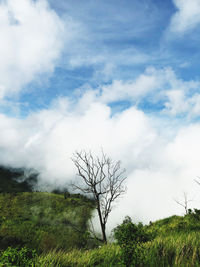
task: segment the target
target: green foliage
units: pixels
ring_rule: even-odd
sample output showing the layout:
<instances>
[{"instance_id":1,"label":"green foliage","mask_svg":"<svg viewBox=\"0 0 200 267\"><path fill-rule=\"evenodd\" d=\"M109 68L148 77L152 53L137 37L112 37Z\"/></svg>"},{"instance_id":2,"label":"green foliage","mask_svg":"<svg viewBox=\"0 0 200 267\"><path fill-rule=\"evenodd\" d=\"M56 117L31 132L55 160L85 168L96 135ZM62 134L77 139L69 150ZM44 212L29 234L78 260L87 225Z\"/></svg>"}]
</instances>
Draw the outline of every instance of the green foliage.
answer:
<instances>
[{"instance_id":1,"label":"green foliage","mask_svg":"<svg viewBox=\"0 0 200 267\"><path fill-rule=\"evenodd\" d=\"M17 266L24 267L33 266L34 261L36 257L36 251L34 250L32 250L26 247L18 248L14 248L8 247L5 251L1 251L0 254L0 266Z\"/></svg>"},{"instance_id":2,"label":"green foliage","mask_svg":"<svg viewBox=\"0 0 200 267\"><path fill-rule=\"evenodd\" d=\"M134 224L131 219L131 218L127 216L124 220L122 224L117 226L114 230L114 236L117 241L119 245L121 245L127 242L131 242L129 241L136 243L146 242L150 240L151 239L151 235L147 232L145 228L141 222L137 224Z\"/></svg>"},{"instance_id":3,"label":"green foliage","mask_svg":"<svg viewBox=\"0 0 200 267\"><path fill-rule=\"evenodd\" d=\"M47 254L43 254L38 258L35 266L38 267L54 266L71 267L91 267L95 266L100 267L115 267L119 266L122 267L121 263L120 262L120 250L119 246L112 244L114 245L105 245L99 248L94 249L90 250L80 251L82 250L74 250L70 252L66 253L62 251L52 251Z\"/></svg>"},{"instance_id":4,"label":"green foliage","mask_svg":"<svg viewBox=\"0 0 200 267\"><path fill-rule=\"evenodd\" d=\"M35 265L37 267L55 266L70 267L90 267L97 266L101 267L114 266L112 267L118 266L122 267L127 266L132 267L136 267L140 266L145 267L200 267L200 232L194 232L192 233L179 233L158 237L150 241L142 243L139 242L134 245L134 252L136 255L132 262L127 263L123 262L123 254L120 246L116 244L109 245L105 245L97 249L83 251L79 250L74 250L67 253L63 251L52 251L46 254L44 253L37 258Z\"/></svg>"},{"instance_id":5,"label":"green foliage","mask_svg":"<svg viewBox=\"0 0 200 267\"><path fill-rule=\"evenodd\" d=\"M48 251L52 249L59 249L68 250L72 248L81 248L87 245L88 236L87 227L87 223L93 211L93 204L88 200L77 198L72 195L65 200L63 195L37 192L30 193L26 192L27 193L9 194L0 194L0 248L5 249L9 246L27 246L40 252Z\"/></svg>"},{"instance_id":6,"label":"green foliage","mask_svg":"<svg viewBox=\"0 0 200 267\"><path fill-rule=\"evenodd\" d=\"M1 225L0 230L1 240L0 245L4 244L6 249L8 245L21 246L27 245L31 249L23 248L9 248L0 253L0 266L58 266L66 267L118 266L122 267L127 266L133 267L137 266L148 267L174 267L185 266L195 267L200 266L200 242L199 221L199 212L198 209L183 217L179 216L174 216L152 223L148 226L144 226L140 223L135 225L128 216L126 217L122 224L117 226L114 230L114 236L119 244L105 245L98 248L86 250L72 249L76 247L86 248L91 240L87 231L87 218L91 215L92 207L92 203L88 200L84 201L71 195L64 199L64 196L59 194L39 193L21 193L16 195L5 194L4 196L0 194L0 212L5 215L1 219ZM33 247L43 254L39 256L35 255L32 251ZM84 234L79 229L86 229ZM88 214L84 220L84 215L88 212Z\"/></svg>"},{"instance_id":7,"label":"green foliage","mask_svg":"<svg viewBox=\"0 0 200 267\"><path fill-rule=\"evenodd\" d=\"M152 235L146 231L146 230L142 223L134 224L131 219L130 217L126 217L121 225L118 225L114 230L114 237L121 248L122 256L122 261L125 266L129 266L134 263L134 266L142 266L145 251L143 246L143 242L144 243L152 239Z\"/></svg>"},{"instance_id":8,"label":"green foliage","mask_svg":"<svg viewBox=\"0 0 200 267\"><path fill-rule=\"evenodd\" d=\"M129 217L126 218L123 223L114 229L114 235L118 242L121 248L121 255L122 265L129 266L157 267L164 266L172 267L187 266L193 267L200 266L200 210L195 210L182 217L180 216L173 216L151 223L147 226L143 226L140 224L134 225Z\"/></svg>"}]
</instances>

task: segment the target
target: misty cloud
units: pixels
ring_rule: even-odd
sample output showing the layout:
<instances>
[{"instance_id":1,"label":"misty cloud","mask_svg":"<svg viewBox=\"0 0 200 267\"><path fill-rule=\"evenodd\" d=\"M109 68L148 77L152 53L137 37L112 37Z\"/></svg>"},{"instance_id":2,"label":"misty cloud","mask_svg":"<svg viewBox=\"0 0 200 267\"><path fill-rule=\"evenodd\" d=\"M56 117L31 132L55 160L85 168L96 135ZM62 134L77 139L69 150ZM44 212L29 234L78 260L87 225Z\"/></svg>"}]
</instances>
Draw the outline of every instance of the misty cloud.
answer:
<instances>
[{"instance_id":1,"label":"misty cloud","mask_svg":"<svg viewBox=\"0 0 200 267\"><path fill-rule=\"evenodd\" d=\"M152 121L152 117L134 107L112 115L109 106L99 102L92 102L88 105L80 106L81 99L72 111L69 99L60 99L48 109L36 112L24 119L13 119L4 115L0 115L0 163L16 167L22 167L33 168L40 172L40 183L44 186L45 182L53 186L57 185L61 187L76 177L76 170L70 158L75 150L86 149L100 154L101 146L109 156L116 160L122 160L122 166L127 169L127 180L128 192L119 202L110 218L110 228L127 214L139 220L148 221L175 213L181 213L181 209L173 202L173 197L179 196L184 190L198 197L194 200L199 200L198 194L198 186L192 181L199 173L199 150L198 140L200 133L200 125L197 123L183 128L179 124L179 130L172 135L170 127L162 130L163 125L157 126Z\"/></svg>"}]
</instances>

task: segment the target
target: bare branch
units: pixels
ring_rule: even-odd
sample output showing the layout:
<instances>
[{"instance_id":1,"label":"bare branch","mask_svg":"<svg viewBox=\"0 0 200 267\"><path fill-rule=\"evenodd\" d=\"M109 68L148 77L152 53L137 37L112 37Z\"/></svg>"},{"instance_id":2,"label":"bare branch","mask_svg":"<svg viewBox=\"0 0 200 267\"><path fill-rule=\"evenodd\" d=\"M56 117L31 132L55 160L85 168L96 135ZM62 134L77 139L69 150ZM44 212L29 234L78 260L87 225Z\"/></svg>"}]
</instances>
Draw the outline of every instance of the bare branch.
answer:
<instances>
[{"instance_id":1,"label":"bare branch","mask_svg":"<svg viewBox=\"0 0 200 267\"><path fill-rule=\"evenodd\" d=\"M187 216L188 212L188 203L194 200L188 200L187 193L185 192L183 192L183 198L184 198L182 202L178 201L179 200L174 199L174 201L185 209L185 213Z\"/></svg>"},{"instance_id":2,"label":"bare branch","mask_svg":"<svg viewBox=\"0 0 200 267\"><path fill-rule=\"evenodd\" d=\"M194 181L199 185L200 185L200 181L196 180L195 178ZM200 177L196 177L199 179L200 180Z\"/></svg>"},{"instance_id":3,"label":"bare branch","mask_svg":"<svg viewBox=\"0 0 200 267\"><path fill-rule=\"evenodd\" d=\"M101 157L94 157L90 152L88 153L84 150L79 152L75 152L72 159L78 171L77 175L80 177L81 185L73 184L73 188L80 191L84 193L92 193L93 196L96 202L96 206L102 231L103 239L105 243L107 241L105 232L107 220L109 215L112 210L114 201L126 192L126 187L123 185L126 179L125 173L125 169L121 170L121 161L113 162L102 150Z\"/></svg>"}]
</instances>

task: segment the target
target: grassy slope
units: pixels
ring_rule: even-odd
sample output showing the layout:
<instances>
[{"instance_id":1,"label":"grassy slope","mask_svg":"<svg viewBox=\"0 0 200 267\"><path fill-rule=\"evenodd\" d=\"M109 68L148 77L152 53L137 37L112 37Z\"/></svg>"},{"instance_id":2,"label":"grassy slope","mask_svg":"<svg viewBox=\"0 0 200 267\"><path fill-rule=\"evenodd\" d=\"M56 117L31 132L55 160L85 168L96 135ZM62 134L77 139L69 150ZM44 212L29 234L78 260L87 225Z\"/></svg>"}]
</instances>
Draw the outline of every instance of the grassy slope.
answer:
<instances>
[{"instance_id":1,"label":"grassy slope","mask_svg":"<svg viewBox=\"0 0 200 267\"><path fill-rule=\"evenodd\" d=\"M194 213L186 216L174 216L157 221L145 227L148 231L155 233L155 238L151 241L144 244L141 251L142 255L142 264L136 266L151 267L173 267L186 266L191 267L196 266L200 266L200 216ZM102 248L86 251L81 251L79 250L66 253L60 252L56 253L56 251L41 255L37 261L36 266L74 266L79 267L86 266L84 267L101 266L124 266L121 261L120 250L119 246L115 244L111 245L107 245L100 247Z\"/></svg>"},{"instance_id":2,"label":"grassy slope","mask_svg":"<svg viewBox=\"0 0 200 267\"><path fill-rule=\"evenodd\" d=\"M36 192L31 193L26 192L22 193L0 193L0 244L1 248L5 248L9 245L26 245L32 248L36 248L38 252L43 252L36 261L36 266L111 266L124 266L120 260L120 248L116 244L104 246L91 250L74 250L85 246L87 242L87 222L90 217L93 208L91 201L83 197L76 195L69 196L65 200L63 195L59 194ZM147 231L155 233L155 238L143 246L143 255L144 261L142 265L137 266L150 266L154 267L167 266L200 266L200 216L197 212L184 216L174 216L157 221L145 227Z\"/></svg>"},{"instance_id":3,"label":"grassy slope","mask_svg":"<svg viewBox=\"0 0 200 267\"><path fill-rule=\"evenodd\" d=\"M147 228L151 231L157 232L155 233L158 235L169 235L171 232L172 234L175 232L179 233L183 232L200 231L200 214L193 212L193 213L183 216L177 216L175 215L155 222L150 224Z\"/></svg>"},{"instance_id":4,"label":"grassy slope","mask_svg":"<svg viewBox=\"0 0 200 267\"><path fill-rule=\"evenodd\" d=\"M92 209L92 205L91 201L85 198L79 198L73 195L64 200L64 195L38 192L29 193L28 191L23 193L17 193L13 194L5 193L0 193L0 248L5 248L9 245L15 246L16 245L26 245L37 250L39 252L57 248L66 250L75 247L82 247L86 244L87 222L91 215Z\"/></svg>"},{"instance_id":5,"label":"grassy slope","mask_svg":"<svg viewBox=\"0 0 200 267\"><path fill-rule=\"evenodd\" d=\"M193 212L190 214L183 216L172 216L155 222L147 226L148 231L155 233L155 239L152 241L145 244L146 258L147 261L146 266L171 266L169 267L178 266L186 266L190 267L195 266L200 266L200 215L198 209L197 212Z\"/></svg>"},{"instance_id":6,"label":"grassy slope","mask_svg":"<svg viewBox=\"0 0 200 267\"><path fill-rule=\"evenodd\" d=\"M30 184L36 181L37 175L32 177L27 181L17 182L16 178L23 176L24 170L17 170L0 167L0 249L4 249L8 246L27 246L43 253L36 261L36 266L114 266L124 266L120 260L120 248L116 244L103 246L101 248L85 251L73 249L85 247L88 240L87 235L87 222L91 215L93 209L93 205L91 201L83 197L76 195L69 195L65 200L62 194L56 194L37 192L31 193L32 189ZM144 260L141 266L150 266L154 267L167 266L186 266L190 267L195 266L200 266L200 212L197 211L185 216L173 216L155 222L145 227L150 232L155 234L154 240L146 243L143 247L142 256ZM71 251L66 253L66 249Z\"/></svg>"}]
</instances>

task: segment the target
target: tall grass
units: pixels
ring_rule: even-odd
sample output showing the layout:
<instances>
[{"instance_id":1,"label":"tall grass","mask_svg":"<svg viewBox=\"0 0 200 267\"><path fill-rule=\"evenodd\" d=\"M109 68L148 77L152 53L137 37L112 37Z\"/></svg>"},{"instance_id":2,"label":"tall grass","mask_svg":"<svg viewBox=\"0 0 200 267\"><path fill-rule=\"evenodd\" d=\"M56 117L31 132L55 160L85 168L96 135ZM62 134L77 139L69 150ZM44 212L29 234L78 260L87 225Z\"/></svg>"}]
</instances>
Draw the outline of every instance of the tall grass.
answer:
<instances>
[{"instance_id":1,"label":"tall grass","mask_svg":"<svg viewBox=\"0 0 200 267\"><path fill-rule=\"evenodd\" d=\"M143 266L157 267L166 266L173 267L186 266L191 267L200 266L200 232L192 232L190 233L178 233L171 235L163 237L159 237L152 241L145 244L144 249L144 257Z\"/></svg>"},{"instance_id":2,"label":"tall grass","mask_svg":"<svg viewBox=\"0 0 200 267\"><path fill-rule=\"evenodd\" d=\"M53 266L72 267L88 267L99 266L105 267L118 266L122 266L120 263L120 247L113 244L111 245L105 245L99 248L84 251L78 250L74 250L68 253L60 251L56 252L55 250L48 253L49 254L44 254L40 256L37 260L36 267L44 267L48 266L53 267Z\"/></svg>"},{"instance_id":3,"label":"tall grass","mask_svg":"<svg viewBox=\"0 0 200 267\"><path fill-rule=\"evenodd\" d=\"M143 244L142 249L135 250L135 253L142 253L142 259L140 255L136 255L140 260L135 264L129 266L136 267L134 266L149 267L196 267L200 266L200 233L196 232L190 233L179 233L163 237L159 237L152 241ZM121 255L120 247L115 244L110 245L105 245L100 248L84 251L78 250L74 250L68 253L60 251L52 251L47 254L42 254L37 260L36 267L52 266L73 267L91 267L96 266L107 267L124 266L122 262Z\"/></svg>"}]
</instances>

